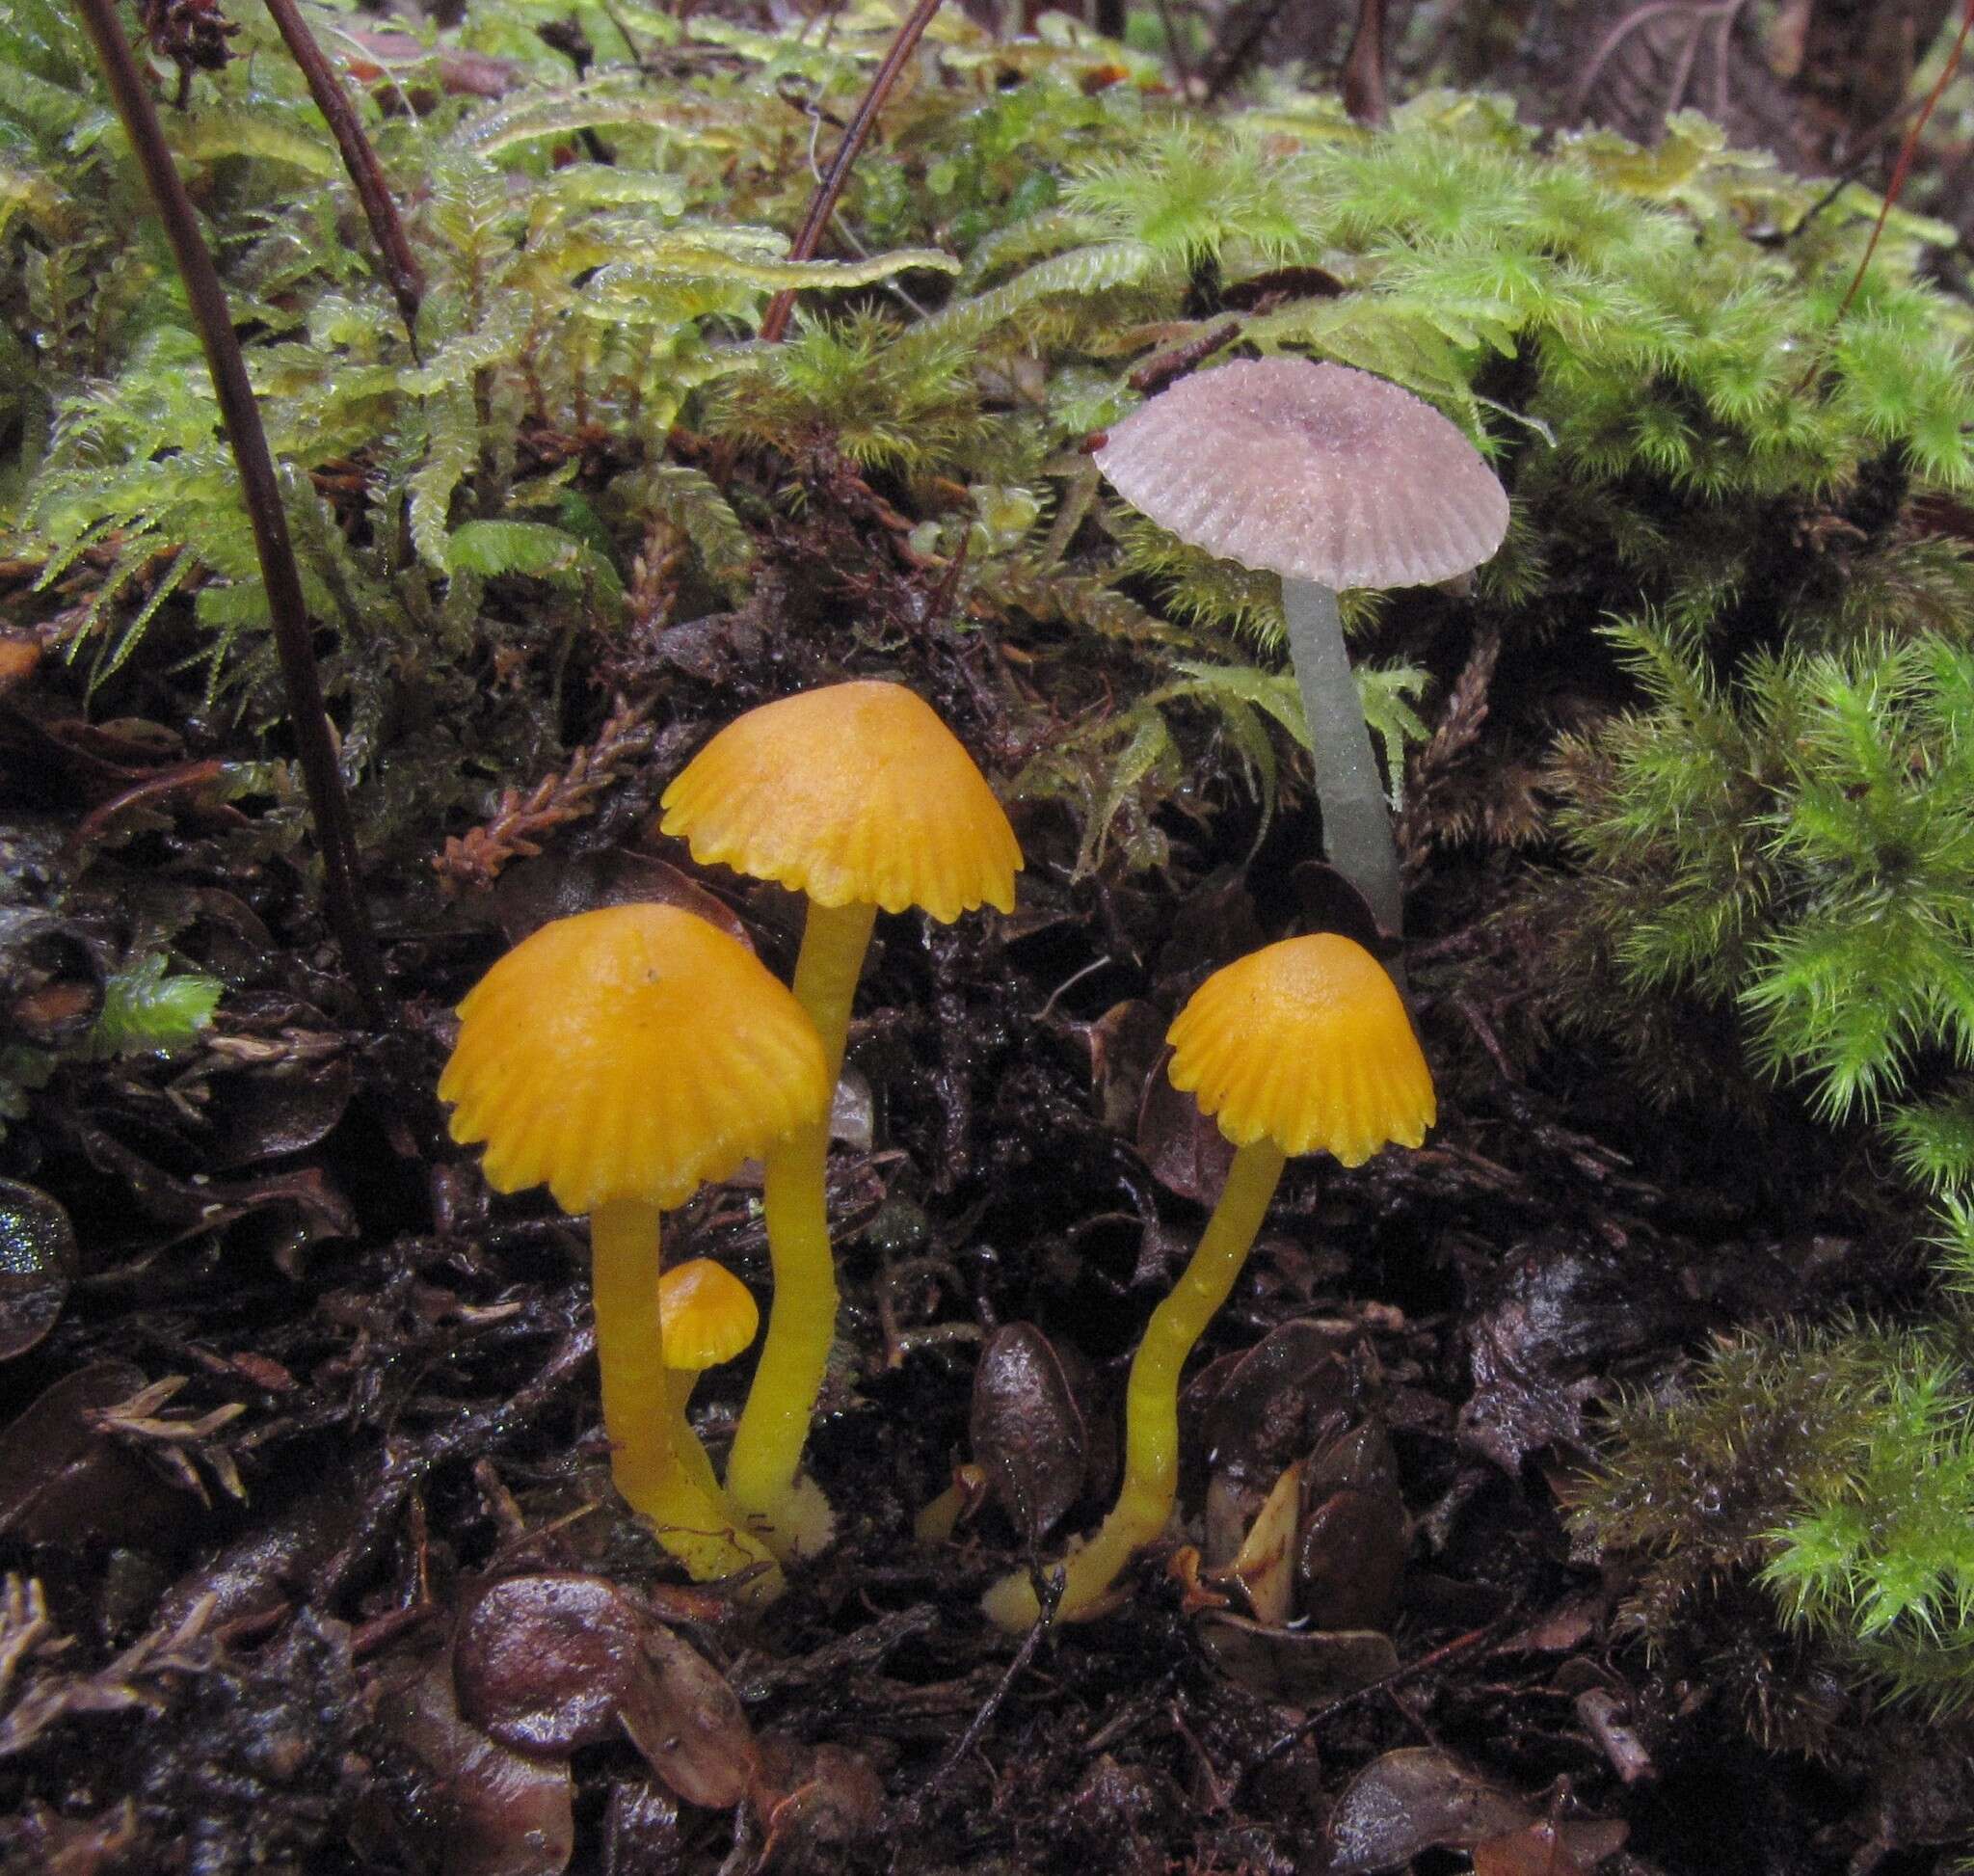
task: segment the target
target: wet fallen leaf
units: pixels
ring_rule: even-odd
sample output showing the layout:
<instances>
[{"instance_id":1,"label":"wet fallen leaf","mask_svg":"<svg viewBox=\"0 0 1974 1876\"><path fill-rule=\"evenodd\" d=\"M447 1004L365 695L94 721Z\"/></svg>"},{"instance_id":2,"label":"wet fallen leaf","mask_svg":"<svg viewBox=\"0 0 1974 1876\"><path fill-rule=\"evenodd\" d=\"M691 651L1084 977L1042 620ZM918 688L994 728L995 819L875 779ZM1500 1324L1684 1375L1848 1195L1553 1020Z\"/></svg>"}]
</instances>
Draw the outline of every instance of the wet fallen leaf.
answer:
<instances>
[{"instance_id":1,"label":"wet fallen leaf","mask_svg":"<svg viewBox=\"0 0 1974 1876\"><path fill-rule=\"evenodd\" d=\"M619 1716L626 1731L658 1776L685 1802L714 1809L730 1808L743 1799L757 1781L758 1755L752 1733L736 1695L715 1668L675 1633L654 1622L645 1636L645 1652L653 1672L636 1682Z\"/></svg>"},{"instance_id":2,"label":"wet fallen leaf","mask_svg":"<svg viewBox=\"0 0 1974 1876\"><path fill-rule=\"evenodd\" d=\"M286 1606L295 1584L307 1581L318 1567L341 1549L361 1516L366 1491L366 1466L356 1460L327 1469L317 1489L285 1507L268 1522L256 1525L172 1586L159 1608L159 1620L182 1613L213 1597L215 1621L223 1624L264 1617Z\"/></svg>"},{"instance_id":3,"label":"wet fallen leaf","mask_svg":"<svg viewBox=\"0 0 1974 1876\"><path fill-rule=\"evenodd\" d=\"M80 1266L74 1230L63 1206L39 1188L15 1180L0 1178L0 1361L13 1358L39 1344L59 1316Z\"/></svg>"},{"instance_id":4,"label":"wet fallen leaf","mask_svg":"<svg viewBox=\"0 0 1974 1876\"><path fill-rule=\"evenodd\" d=\"M1161 1066L1146 1081L1137 1118L1136 1145L1154 1178L1170 1192L1201 1204L1212 1205L1218 1199L1236 1150L1213 1120L1202 1113L1193 1098L1173 1088Z\"/></svg>"},{"instance_id":5,"label":"wet fallen leaf","mask_svg":"<svg viewBox=\"0 0 1974 1876\"><path fill-rule=\"evenodd\" d=\"M1046 1335L1032 1324L1002 1325L984 1344L974 1374L970 1423L972 1449L1000 1505L1027 1540L1040 1539L1059 1521L1081 1493L1086 1470L1086 1424L1057 1353Z\"/></svg>"},{"instance_id":6,"label":"wet fallen leaf","mask_svg":"<svg viewBox=\"0 0 1974 1876\"><path fill-rule=\"evenodd\" d=\"M660 1778L689 1803L722 1809L740 1801L752 1784L756 1748L737 1699L717 1670L608 1580L577 1571L541 1571L495 1581L479 1595L459 1629L453 1652L453 1671L461 1712L500 1743L535 1755L562 1754L627 1733Z\"/></svg>"},{"instance_id":7,"label":"wet fallen leaf","mask_svg":"<svg viewBox=\"0 0 1974 1876\"><path fill-rule=\"evenodd\" d=\"M1214 1667L1236 1684L1264 1699L1304 1708L1319 1707L1396 1673L1400 1665L1389 1636L1372 1632L1291 1630L1223 1615L1202 1617L1195 1629L1202 1648Z\"/></svg>"},{"instance_id":8,"label":"wet fallen leaf","mask_svg":"<svg viewBox=\"0 0 1974 1876\"><path fill-rule=\"evenodd\" d=\"M601 1577L572 1571L546 1571L500 1580L485 1588L468 1608L454 1642L453 1673L461 1712L500 1743L536 1755L562 1754L617 1737L619 1710L643 1668L643 1635L650 1621L619 1589Z\"/></svg>"},{"instance_id":9,"label":"wet fallen leaf","mask_svg":"<svg viewBox=\"0 0 1974 1876\"><path fill-rule=\"evenodd\" d=\"M1302 1530L1295 1569L1302 1613L1319 1628L1381 1628L1388 1624L1397 1605L1406 1543L1406 1522L1402 1507L1390 1499L1346 1488L1332 1494L1312 1509Z\"/></svg>"},{"instance_id":10,"label":"wet fallen leaf","mask_svg":"<svg viewBox=\"0 0 1974 1876\"><path fill-rule=\"evenodd\" d=\"M1382 1755L1357 1774L1338 1799L1325 1831L1329 1876L1365 1876L1400 1868L1424 1852L1437 1848L1465 1849L1525 1829L1533 1820L1532 1810L1518 1797L1487 1781L1451 1754L1435 1747L1404 1748Z\"/></svg>"},{"instance_id":11,"label":"wet fallen leaf","mask_svg":"<svg viewBox=\"0 0 1974 1876\"><path fill-rule=\"evenodd\" d=\"M1381 1424L1368 1420L1329 1445L1305 1470L1305 1499L1310 1507L1302 1526L1295 1566L1302 1611L1317 1627L1355 1629L1385 1627L1398 1602L1408 1534L1407 1518L1397 1482L1397 1458Z\"/></svg>"},{"instance_id":12,"label":"wet fallen leaf","mask_svg":"<svg viewBox=\"0 0 1974 1876\"><path fill-rule=\"evenodd\" d=\"M1295 1541L1302 1501L1302 1466L1299 1462L1286 1469L1264 1502L1228 1571L1244 1591L1255 1621L1276 1627L1288 1621L1294 1606L1295 1579Z\"/></svg>"},{"instance_id":13,"label":"wet fallen leaf","mask_svg":"<svg viewBox=\"0 0 1974 1876\"><path fill-rule=\"evenodd\" d=\"M1519 1832L1475 1846L1473 1853L1474 1876L1585 1876L1584 1867L1566 1850L1557 1829L1545 1822L1537 1822Z\"/></svg>"},{"instance_id":14,"label":"wet fallen leaf","mask_svg":"<svg viewBox=\"0 0 1974 1876\"><path fill-rule=\"evenodd\" d=\"M145 1387L147 1377L131 1362L105 1361L78 1370L48 1387L0 1434L0 1534L23 1543L74 1543L89 1539L160 1548L177 1536L194 1511L195 1504L105 1432L94 1416L126 1401Z\"/></svg>"},{"instance_id":15,"label":"wet fallen leaf","mask_svg":"<svg viewBox=\"0 0 1974 1876\"><path fill-rule=\"evenodd\" d=\"M1690 1326L1696 1313L1685 1300L1649 1287L1649 1278L1607 1253L1553 1244L1529 1246L1504 1273L1499 1298L1468 1325L1474 1390L1458 1416L1459 1444L1515 1474L1529 1455L1557 1440L1579 1441L1583 1436L1583 1411L1615 1356L1637 1351L1667 1327Z\"/></svg>"},{"instance_id":16,"label":"wet fallen leaf","mask_svg":"<svg viewBox=\"0 0 1974 1876\"><path fill-rule=\"evenodd\" d=\"M679 1808L675 1796L652 1782L615 1782L611 1786L603 1820L602 1876L656 1876L681 1868Z\"/></svg>"},{"instance_id":17,"label":"wet fallen leaf","mask_svg":"<svg viewBox=\"0 0 1974 1876\"><path fill-rule=\"evenodd\" d=\"M210 1081L210 1101L205 1112L219 1132L212 1164L228 1169L302 1151L325 1139L345 1113L355 1088L354 1069L346 1055L321 1055L321 1047L341 1048L335 1037L304 1037L267 1043L264 1059L244 1059L239 1073L216 1075ZM236 1045L248 1039L228 1037L220 1042Z\"/></svg>"},{"instance_id":18,"label":"wet fallen leaf","mask_svg":"<svg viewBox=\"0 0 1974 1876\"><path fill-rule=\"evenodd\" d=\"M464 1720L456 1707L451 1670L442 1658L424 1665L412 1664L381 1679L376 1701L379 1728L417 1758L430 1776L420 1790L420 1816L437 1824L431 1835L442 1876L556 1876L568 1866L574 1848L572 1780L566 1759L536 1759L512 1751Z\"/></svg>"},{"instance_id":19,"label":"wet fallen leaf","mask_svg":"<svg viewBox=\"0 0 1974 1876\"><path fill-rule=\"evenodd\" d=\"M1215 1473L1264 1493L1288 1464L1324 1450L1357 1417L1363 1387L1351 1356L1357 1331L1347 1325L1297 1320L1280 1325L1233 1364L1202 1413L1203 1447Z\"/></svg>"},{"instance_id":20,"label":"wet fallen leaf","mask_svg":"<svg viewBox=\"0 0 1974 1876\"><path fill-rule=\"evenodd\" d=\"M1625 1844L1630 1827L1618 1820L1573 1819L1558 1823L1538 1821L1518 1832L1478 1845L1473 1849L1474 1876L1585 1876Z\"/></svg>"}]
</instances>

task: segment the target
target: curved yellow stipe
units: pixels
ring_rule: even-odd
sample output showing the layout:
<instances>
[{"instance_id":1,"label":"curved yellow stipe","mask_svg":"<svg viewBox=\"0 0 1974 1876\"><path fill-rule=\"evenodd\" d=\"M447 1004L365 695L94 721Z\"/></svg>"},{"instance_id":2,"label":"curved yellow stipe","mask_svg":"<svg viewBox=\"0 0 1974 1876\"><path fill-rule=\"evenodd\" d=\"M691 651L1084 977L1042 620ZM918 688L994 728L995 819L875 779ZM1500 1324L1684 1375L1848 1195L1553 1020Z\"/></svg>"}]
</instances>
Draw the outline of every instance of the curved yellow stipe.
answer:
<instances>
[{"instance_id":1,"label":"curved yellow stipe","mask_svg":"<svg viewBox=\"0 0 1974 1876\"><path fill-rule=\"evenodd\" d=\"M1176 1500L1179 1461L1178 1403L1180 1379L1186 1358L1232 1289L1273 1197L1285 1158L1271 1141L1241 1146L1194 1255L1171 1294L1154 1311L1131 1368L1127 1390L1125 1476L1116 1504L1094 1537L1064 1559L1065 1586L1056 1613L1060 1620L1076 1620L1102 1613L1114 1581L1135 1551L1156 1540L1169 1522ZM1004 1575L983 1597L982 1608L999 1625L1017 1632L1034 1623L1040 1608L1027 1571Z\"/></svg>"},{"instance_id":2,"label":"curved yellow stipe","mask_svg":"<svg viewBox=\"0 0 1974 1876\"><path fill-rule=\"evenodd\" d=\"M826 1503L813 1487L802 1492L798 1474L801 1453L827 1366L839 1303L826 1203L827 1120L791 1134L769 1153L765 1166L763 1208L775 1285L768 1326L729 1459L726 1485L728 1498L783 1559L817 1548L816 1533L828 1524ZM833 1076L840 1073L854 997L876 911L868 903L831 908L811 903L795 975L794 993L814 1024Z\"/></svg>"},{"instance_id":3,"label":"curved yellow stipe","mask_svg":"<svg viewBox=\"0 0 1974 1876\"><path fill-rule=\"evenodd\" d=\"M613 1479L622 1495L698 1579L724 1577L751 1565L765 1566L745 1593L754 1601L778 1594L783 1579L761 1543L739 1529L668 1385L659 1293L658 1214L793 1130L827 1124L831 1081L823 1047L802 1007L737 940L675 907L633 903L551 922L505 955L460 1005L461 1036L439 1085L456 1140L486 1143L485 1177L499 1191L547 1183L565 1211L591 1213L597 1343Z\"/></svg>"},{"instance_id":4,"label":"curved yellow stipe","mask_svg":"<svg viewBox=\"0 0 1974 1876\"><path fill-rule=\"evenodd\" d=\"M656 1208L637 1199L605 1202L591 1216L593 1287L605 1433L612 1443L612 1483L632 1510L651 1524L661 1546L683 1563L695 1580L722 1579L755 1564L770 1566L751 1581L743 1594L748 1601L764 1602L779 1595L785 1584L773 1559L759 1541L741 1529L710 1484L711 1469L668 1388L658 1300L659 1216Z\"/></svg>"}]
</instances>

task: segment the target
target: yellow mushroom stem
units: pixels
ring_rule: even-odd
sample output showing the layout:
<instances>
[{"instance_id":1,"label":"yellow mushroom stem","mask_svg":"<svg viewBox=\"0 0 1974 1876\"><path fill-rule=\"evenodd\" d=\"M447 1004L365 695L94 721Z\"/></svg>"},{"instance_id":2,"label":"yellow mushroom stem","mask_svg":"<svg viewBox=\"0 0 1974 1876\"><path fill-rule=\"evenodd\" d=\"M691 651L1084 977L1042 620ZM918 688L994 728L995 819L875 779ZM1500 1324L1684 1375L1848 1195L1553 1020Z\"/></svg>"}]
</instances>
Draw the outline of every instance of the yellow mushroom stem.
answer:
<instances>
[{"instance_id":1,"label":"yellow mushroom stem","mask_svg":"<svg viewBox=\"0 0 1974 1876\"><path fill-rule=\"evenodd\" d=\"M690 1425L686 1409L702 1370L668 1368L666 1375L666 1396L674 1462L696 1492L702 1493L708 1504L718 1506L724 1502L721 1487L704 1445Z\"/></svg>"},{"instance_id":2,"label":"yellow mushroom stem","mask_svg":"<svg viewBox=\"0 0 1974 1876\"><path fill-rule=\"evenodd\" d=\"M769 1547L783 1557L805 1548L804 1536L814 1537L817 1506L796 1487L800 1459L833 1343L839 1301L827 1215L826 1177L829 1121L792 1132L769 1152L765 1165L763 1206L773 1277L772 1300L757 1370L736 1428L725 1483L728 1503L757 1525ZM877 910L867 901L828 908L811 900L792 989L821 1037L832 1090L840 1075L852 1005Z\"/></svg>"},{"instance_id":3,"label":"yellow mushroom stem","mask_svg":"<svg viewBox=\"0 0 1974 1876\"><path fill-rule=\"evenodd\" d=\"M1094 1537L1064 1560L1065 1586L1056 1613L1064 1621L1100 1613L1112 1585L1134 1554L1163 1533L1175 1506L1179 1466L1178 1398L1182 1366L1208 1324L1228 1299L1265 1218L1286 1160L1274 1141L1265 1139L1238 1149L1225 1187L1191 1260L1171 1294L1154 1311L1133 1362L1127 1386L1125 1471L1118 1501ZM1038 1619L1039 1607L1028 1572L1007 1574L988 1592L981 1606L996 1622L1011 1631L1025 1630Z\"/></svg>"},{"instance_id":4,"label":"yellow mushroom stem","mask_svg":"<svg viewBox=\"0 0 1974 1876\"><path fill-rule=\"evenodd\" d=\"M605 1201L591 1214L594 1306L605 1432L612 1444L612 1482L632 1511L650 1522L661 1545L700 1581L728 1576L753 1564L768 1566L747 1586L747 1600L763 1602L782 1593L783 1579L767 1550L736 1525L712 1484L711 1470L680 1409L671 1405L658 1301L660 1218L657 1208L640 1199Z\"/></svg>"}]
</instances>

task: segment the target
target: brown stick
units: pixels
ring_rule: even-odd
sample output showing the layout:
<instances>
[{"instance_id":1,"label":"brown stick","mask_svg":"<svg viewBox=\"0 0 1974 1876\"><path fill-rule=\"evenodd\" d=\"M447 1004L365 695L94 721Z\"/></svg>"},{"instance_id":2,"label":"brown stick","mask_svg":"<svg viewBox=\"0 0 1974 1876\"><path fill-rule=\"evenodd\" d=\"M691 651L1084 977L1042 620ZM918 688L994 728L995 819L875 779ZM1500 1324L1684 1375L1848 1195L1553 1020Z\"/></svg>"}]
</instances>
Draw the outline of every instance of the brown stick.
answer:
<instances>
[{"instance_id":1,"label":"brown stick","mask_svg":"<svg viewBox=\"0 0 1974 1876\"><path fill-rule=\"evenodd\" d=\"M1231 44L1223 45L1216 42L1211 57L1204 102L1215 103L1233 84L1237 82L1258 51L1265 37L1284 9L1287 0L1253 0L1246 13Z\"/></svg>"},{"instance_id":2,"label":"brown stick","mask_svg":"<svg viewBox=\"0 0 1974 1876\"><path fill-rule=\"evenodd\" d=\"M294 0L266 0L266 5L337 144L345 167L383 260L388 283L415 348L415 326L424 289L423 276L409 244L382 166L333 68L307 27Z\"/></svg>"},{"instance_id":3,"label":"brown stick","mask_svg":"<svg viewBox=\"0 0 1974 1876\"><path fill-rule=\"evenodd\" d=\"M899 28L856 112L819 185L792 245L788 259L800 262L814 258L823 231L840 200L854 162L868 138L879 112L898 75L940 7L942 0L920 0ZM760 333L763 341L778 344L785 336L794 308L795 289L785 289L771 300Z\"/></svg>"},{"instance_id":4,"label":"brown stick","mask_svg":"<svg viewBox=\"0 0 1974 1876\"><path fill-rule=\"evenodd\" d=\"M1384 25L1385 21L1385 0L1360 0L1356 25L1342 74L1342 95L1351 121L1383 128L1389 120L1385 75Z\"/></svg>"},{"instance_id":5,"label":"brown stick","mask_svg":"<svg viewBox=\"0 0 1974 1876\"><path fill-rule=\"evenodd\" d=\"M324 867L325 910L359 995L373 1022L388 1022L389 1005L382 966L359 887L355 837L320 684L308 621L275 470L218 275L164 138L157 113L115 12L114 0L78 0L78 5L177 264L201 340L254 534L286 694L289 716Z\"/></svg>"}]
</instances>

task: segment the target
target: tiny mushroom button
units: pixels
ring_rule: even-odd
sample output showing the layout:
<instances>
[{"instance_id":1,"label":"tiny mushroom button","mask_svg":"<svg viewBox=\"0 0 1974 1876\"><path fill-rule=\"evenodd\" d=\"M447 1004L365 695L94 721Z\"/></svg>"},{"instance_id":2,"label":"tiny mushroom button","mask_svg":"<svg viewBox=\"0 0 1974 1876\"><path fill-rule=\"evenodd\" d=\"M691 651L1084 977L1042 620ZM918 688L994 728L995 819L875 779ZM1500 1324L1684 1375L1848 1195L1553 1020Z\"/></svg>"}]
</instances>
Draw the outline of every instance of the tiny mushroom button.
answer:
<instances>
[{"instance_id":1,"label":"tiny mushroom button","mask_svg":"<svg viewBox=\"0 0 1974 1876\"><path fill-rule=\"evenodd\" d=\"M704 1371L734 1359L754 1341L759 1326L759 1308L747 1287L722 1266L707 1258L695 1258L665 1271L658 1286L658 1307L663 1332L668 1411L673 1415L673 1445L686 1473L713 1503L723 1496L708 1460L685 1414L693 1391Z\"/></svg>"},{"instance_id":2,"label":"tiny mushroom button","mask_svg":"<svg viewBox=\"0 0 1974 1876\"><path fill-rule=\"evenodd\" d=\"M1459 430L1427 403L1387 381L1347 366L1276 357L1228 364L1184 379L1113 426L1094 460L1121 496L1152 520L1207 553L1281 576L1288 644L1308 727L1327 853L1337 870L1361 893L1380 926L1395 935L1402 931L1402 899L1385 793L1343 639L1338 590L1390 588L1447 580L1491 558L1505 536L1510 510L1500 482Z\"/></svg>"}]
</instances>

